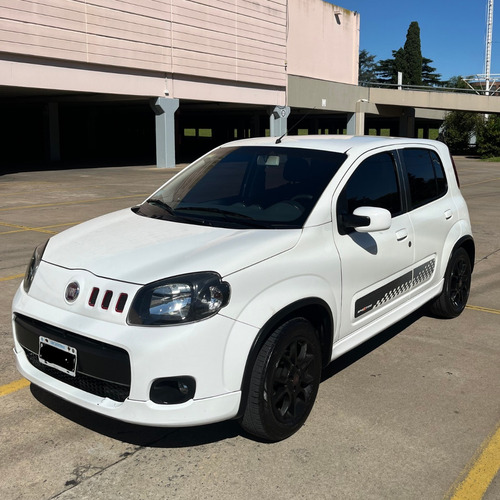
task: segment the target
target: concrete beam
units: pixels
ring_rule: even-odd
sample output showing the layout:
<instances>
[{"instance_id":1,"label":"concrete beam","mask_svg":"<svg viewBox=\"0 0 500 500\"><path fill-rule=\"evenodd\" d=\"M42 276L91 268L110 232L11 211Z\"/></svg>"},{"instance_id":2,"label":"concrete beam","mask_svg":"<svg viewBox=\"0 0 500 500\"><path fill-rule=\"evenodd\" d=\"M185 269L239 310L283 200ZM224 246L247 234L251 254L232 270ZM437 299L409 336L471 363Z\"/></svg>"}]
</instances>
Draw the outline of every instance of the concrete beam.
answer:
<instances>
[{"instance_id":1,"label":"concrete beam","mask_svg":"<svg viewBox=\"0 0 500 500\"><path fill-rule=\"evenodd\" d=\"M468 111L482 113L500 113L500 98L496 96L483 96L466 93L457 93L442 91L419 91L364 87L291 75L288 76L288 105L294 108L316 109L331 112L356 113L356 103L361 100L367 100L366 113L384 116L398 116L401 108L412 108L430 111ZM417 110L417 115L421 114Z\"/></svg>"},{"instance_id":2,"label":"concrete beam","mask_svg":"<svg viewBox=\"0 0 500 500\"><path fill-rule=\"evenodd\" d=\"M369 95L368 88L351 85L290 75L288 78L288 105L293 108L319 109L317 110L354 113L356 110L356 102L361 99L368 99Z\"/></svg>"},{"instance_id":3,"label":"concrete beam","mask_svg":"<svg viewBox=\"0 0 500 500\"><path fill-rule=\"evenodd\" d=\"M369 88L369 101L378 105L387 105L429 109L451 111L468 111L482 113L500 113L500 99L496 96L484 96L473 94L457 93L441 91L423 91L401 90L374 88Z\"/></svg>"}]
</instances>

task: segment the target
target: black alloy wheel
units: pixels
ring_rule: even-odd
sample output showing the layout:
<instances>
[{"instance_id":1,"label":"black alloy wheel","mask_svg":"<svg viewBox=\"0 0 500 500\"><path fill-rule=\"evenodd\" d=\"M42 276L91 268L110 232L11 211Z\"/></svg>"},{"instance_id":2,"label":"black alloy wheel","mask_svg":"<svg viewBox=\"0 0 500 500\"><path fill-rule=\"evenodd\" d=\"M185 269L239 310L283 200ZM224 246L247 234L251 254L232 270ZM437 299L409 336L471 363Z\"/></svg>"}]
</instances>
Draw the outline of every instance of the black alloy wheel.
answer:
<instances>
[{"instance_id":1,"label":"black alloy wheel","mask_svg":"<svg viewBox=\"0 0 500 500\"><path fill-rule=\"evenodd\" d=\"M277 441L287 438L299 429L307 418L313 406L318 390L322 367L320 343L316 332L310 322L302 318L295 318L278 327L261 348L253 368L247 404L242 421L242 427L250 433L269 441Z\"/></svg>"},{"instance_id":2,"label":"black alloy wheel","mask_svg":"<svg viewBox=\"0 0 500 500\"><path fill-rule=\"evenodd\" d=\"M470 259L468 254L464 248L458 248L451 256L445 275L445 279L442 293L430 306L432 313L440 317L447 318L455 318L464 310L468 300L471 284L471 277L472 269Z\"/></svg>"}]
</instances>

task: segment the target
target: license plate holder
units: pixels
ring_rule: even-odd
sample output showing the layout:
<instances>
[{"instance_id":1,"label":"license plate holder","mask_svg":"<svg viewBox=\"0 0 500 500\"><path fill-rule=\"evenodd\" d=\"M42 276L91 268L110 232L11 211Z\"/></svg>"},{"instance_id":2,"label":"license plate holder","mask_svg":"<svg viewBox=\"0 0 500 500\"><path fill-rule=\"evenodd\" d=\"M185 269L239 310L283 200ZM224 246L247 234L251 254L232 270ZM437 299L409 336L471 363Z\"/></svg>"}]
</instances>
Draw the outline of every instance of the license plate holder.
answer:
<instances>
[{"instance_id":1,"label":"license plate holder","mask_svg":"<svg viewBox=\"0 0 500 500\"><path fill-rule=\"evenodd\" d=\"M39 349L38 358L40 363L58 370L73 377L76 377L77 356L77 352L76 348L67 345L53 340L43 336L39 336Z\"/></svg>"}]
</instances>

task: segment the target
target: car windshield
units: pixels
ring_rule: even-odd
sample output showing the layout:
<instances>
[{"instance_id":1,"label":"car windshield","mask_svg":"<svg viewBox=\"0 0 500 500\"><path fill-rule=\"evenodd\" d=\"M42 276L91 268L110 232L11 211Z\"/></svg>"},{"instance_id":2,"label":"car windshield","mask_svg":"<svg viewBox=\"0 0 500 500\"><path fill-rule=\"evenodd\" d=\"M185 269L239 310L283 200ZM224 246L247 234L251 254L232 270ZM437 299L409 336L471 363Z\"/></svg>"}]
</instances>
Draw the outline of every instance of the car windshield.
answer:
<instances>
[{"instance_id":1,"label":"car windshield","mask_svg":"<svg viewBox=\"0 0 500 500\"><path fill-rule=\"evenodd\" d=\"M187 223L210 225L219 227L258 228L298 228L302 227L321 194L345 159L344 154L309 149L263 146L245 146L241 147L222 147L206 155L161 188L138 209L139 215Z\"/></svg>"}]
</instances>

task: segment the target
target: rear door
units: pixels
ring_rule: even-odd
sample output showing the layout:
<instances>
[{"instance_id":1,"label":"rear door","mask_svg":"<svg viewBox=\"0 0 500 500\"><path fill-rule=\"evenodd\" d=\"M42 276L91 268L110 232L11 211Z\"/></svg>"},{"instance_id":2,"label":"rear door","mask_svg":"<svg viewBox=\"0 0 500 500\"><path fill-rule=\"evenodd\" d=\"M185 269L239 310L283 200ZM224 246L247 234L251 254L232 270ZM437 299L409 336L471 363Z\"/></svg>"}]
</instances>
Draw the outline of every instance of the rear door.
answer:
<instances>
[{"instance_id":1,"label":"rear door","mask_svg":"<svg viewBox=\"0 0 500 500\"><path fill-rule=\"evenodd\" d=\"M414 232L404 199L404 184L395 151L383 151L362 156L353 166L340 184L334 196L334 207L337 223L333 225L334 239L341 259L342 279L342 295L340 337L345 337L380 316L388 312L408 296L412 282L412 270L414 259ZM391 226L388 230L368 233L359 233L353 230L345 230L340 222L343 214L351 214L359 206L367 206L384 208L390 211L392 216Z\"/></svg>"},{"instance_id":2,"label":"rear door","mask_svg":"<svg viewBox=\"0 0 500 500\"><path fill-rule=\"evenodd\" d=\"M403 176L407 185L408 197L408 208L411 222L418 237L414 245L415 256L414 287L413 292L417 293L424 286L428 286L440 278L434 274L441 259L447 260L449 256L442 253L448 235L453 226L458 220L458 211L453 199L449 194L448 185L441 158L432 148L403 148L398 151L403 167Z\"/></svg>"}]
</instances>

